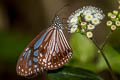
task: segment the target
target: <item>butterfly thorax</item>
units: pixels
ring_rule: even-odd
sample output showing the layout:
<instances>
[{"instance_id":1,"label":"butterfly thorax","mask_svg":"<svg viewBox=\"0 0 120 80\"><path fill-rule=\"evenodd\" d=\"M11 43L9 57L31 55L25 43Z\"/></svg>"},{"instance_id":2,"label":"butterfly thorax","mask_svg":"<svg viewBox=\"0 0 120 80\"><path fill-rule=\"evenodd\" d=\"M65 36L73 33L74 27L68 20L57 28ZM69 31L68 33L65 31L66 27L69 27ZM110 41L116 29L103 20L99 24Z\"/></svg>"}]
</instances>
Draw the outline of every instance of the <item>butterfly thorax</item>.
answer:
<instances>
[{"instance_id":1,"label":"butterfly thorax","mask_svg":"<svg viewBox=\"0 0 120 80\"><path fill-rule=\"evenodd\" d=\"M53 21L52 27L55 27L57 29L62 29L63 26L58 16L55 16L54 20Z\"/></svg>"}]
</instances>

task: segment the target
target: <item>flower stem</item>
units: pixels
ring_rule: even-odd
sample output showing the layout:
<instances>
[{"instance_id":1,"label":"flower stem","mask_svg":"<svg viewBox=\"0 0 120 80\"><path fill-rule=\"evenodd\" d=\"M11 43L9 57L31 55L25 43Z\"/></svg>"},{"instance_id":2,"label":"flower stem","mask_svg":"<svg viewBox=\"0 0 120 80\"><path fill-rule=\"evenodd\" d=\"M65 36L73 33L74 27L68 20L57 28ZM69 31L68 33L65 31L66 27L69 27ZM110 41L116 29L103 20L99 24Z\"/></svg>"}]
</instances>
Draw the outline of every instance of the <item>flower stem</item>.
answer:
<instances>
[{"instance_id":1,"label":"flower stem","mask_svg":"<svg viewBox=\"0 0 120 80\"><path fill-rule=\"evenodd\" d=\"M106 39L103 44L101 48L98 46L94 39L92 39L93 42L100 52L104 59L108 67L110 72L113 79L114 80L118 80L114 73L110 64L108 60L103 51L104 47L107 42L109 37L110 37L111 33L111 31L106 38Z\"/></svg>"},{"instance_id":2,"label":"flower stem","mask_svg":"<svg viewBox=\"0 0 120 80\"><path fill-rule=\"evenodd\" d=\"M103 51L103 49L107 42L112 33L111 30L108 35L106 37L105 41L104 41L102 46L101 48Z\"/></svg>"}]
</instances>

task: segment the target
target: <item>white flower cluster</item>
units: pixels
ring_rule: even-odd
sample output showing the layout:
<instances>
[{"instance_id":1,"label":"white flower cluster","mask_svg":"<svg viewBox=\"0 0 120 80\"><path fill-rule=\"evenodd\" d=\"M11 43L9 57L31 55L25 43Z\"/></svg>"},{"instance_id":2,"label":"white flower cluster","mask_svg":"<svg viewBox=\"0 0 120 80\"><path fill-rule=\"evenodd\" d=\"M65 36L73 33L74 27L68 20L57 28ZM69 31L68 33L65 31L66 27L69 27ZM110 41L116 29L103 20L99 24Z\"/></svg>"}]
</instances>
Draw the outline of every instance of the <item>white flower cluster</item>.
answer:
<instances>
[{"instance_id":1,"label":"white flower cluster","mask_svg":"<svg viewBox=\"0 0 120 80\"><path fill-rule=\"evenodd\" d=\"M67 23L68 21L68 26L70 31L68 32L73 33L78 29L81 29L77 31L79 31L86 34L88 38L92 38L93 34L92 32L96 25L97 27L98 23L99 25L102 19L103 19L105 15L104 16L103 11L95 7L91 6L86 6L77 10L69 17ZM78 28L79 27L81 28Z\"/></svg>"}]
</instances>

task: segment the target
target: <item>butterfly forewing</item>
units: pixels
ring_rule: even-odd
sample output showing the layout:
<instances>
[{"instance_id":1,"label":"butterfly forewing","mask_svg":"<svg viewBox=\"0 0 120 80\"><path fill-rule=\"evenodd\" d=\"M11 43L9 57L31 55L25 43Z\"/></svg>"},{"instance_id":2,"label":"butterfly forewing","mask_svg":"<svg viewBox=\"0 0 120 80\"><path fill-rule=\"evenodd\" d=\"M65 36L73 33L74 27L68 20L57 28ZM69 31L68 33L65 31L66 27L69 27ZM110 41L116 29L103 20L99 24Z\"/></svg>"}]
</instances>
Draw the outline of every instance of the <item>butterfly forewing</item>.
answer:
<instances>
[{"instance_id":1,"label":"butterfly forewing","mask_svg":"<svg viewBox=\"0 0 120 80\"><path fill-rule=\"evenodd\" d=\"M18 61L16 69L18 74L24 76L28 76L34 74L34 73L42 71L44 67L41 65L36 62L38 62L37 55L37 51L36 54L35 52L36 56L32 55L34 54L32 49L30 48L26 48L26 49L23 53Z\"/></svg>"},{"instance_id":2,"label":"butterfly forewing","mask_svg":"<svg viewBox=\"0 0 120 80\"><path fill-rule=\"evenodd\" d=\"M50 33L51 35L52 29L51 27L46 30L48 31L42 32L28 45L23 52L18 61L17 64L16 68L17 74L24 76L28 76L33 74L37 72L43 71L45 68L45 67L38 63L39 56L37 56L41 53L40 52L38 52L42 50L41 46L42 48L42 45L44 45L45 38L46 40L49 35Z\"/></svg>"}]
</instances>

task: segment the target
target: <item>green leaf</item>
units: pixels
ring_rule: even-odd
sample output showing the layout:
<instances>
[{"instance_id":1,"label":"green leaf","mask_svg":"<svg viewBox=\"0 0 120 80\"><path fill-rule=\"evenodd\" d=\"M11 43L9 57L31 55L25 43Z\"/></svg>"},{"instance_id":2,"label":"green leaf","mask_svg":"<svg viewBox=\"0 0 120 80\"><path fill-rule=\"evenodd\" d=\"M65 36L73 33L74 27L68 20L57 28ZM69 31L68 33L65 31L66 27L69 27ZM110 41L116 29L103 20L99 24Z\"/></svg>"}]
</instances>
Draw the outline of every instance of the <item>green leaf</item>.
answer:
<instances>
[{"instance_id":1,"label":"green leaf","mask_svg":"<svg viewBox=\"0 0 120 80\"><path fill-rule=\"evenodd\" d=\"M71 38L70 42L73 50L73 57L72 58L67 65L69 65L75 67L84 67L86 69L94 70L95 72L95 67L94 69L95 65L93 63L92 65L93 61L93 60L95 56L94 49L95 49L93 43L92 44L91 40L87 39L84 35L82 35L79 33L74 33L71 37Z\"/></svg>"},{"instance_id":2,"label":"green leaf","mask_svg":"<svg viewBox=\"0 0 120 80\"><path fill-rule=\"evenodd\" d=\"M114 71L120 73L120 54L113 48L109 45L107 44L104 49L104 53L108 60L111 66ZM108 68L105 61L101 55L102 54L98 54L100 55L99 60L97 65L97 69L100 71L101 71Z\"/></svg>"},{"instance_id":3,"label":"green leaf","mask_svg":"<svg viewBox=\"0 0 120 80\"><path fill-rule=\"evenodd\" d=\"M48 72L48 76L52 79L50 80L104 80L96 74L90 71L83 69L79 68L69 67L66 66L66 67L61 68L58 72L56 71L49 73Z\"/></svg>"}]
</instances>

